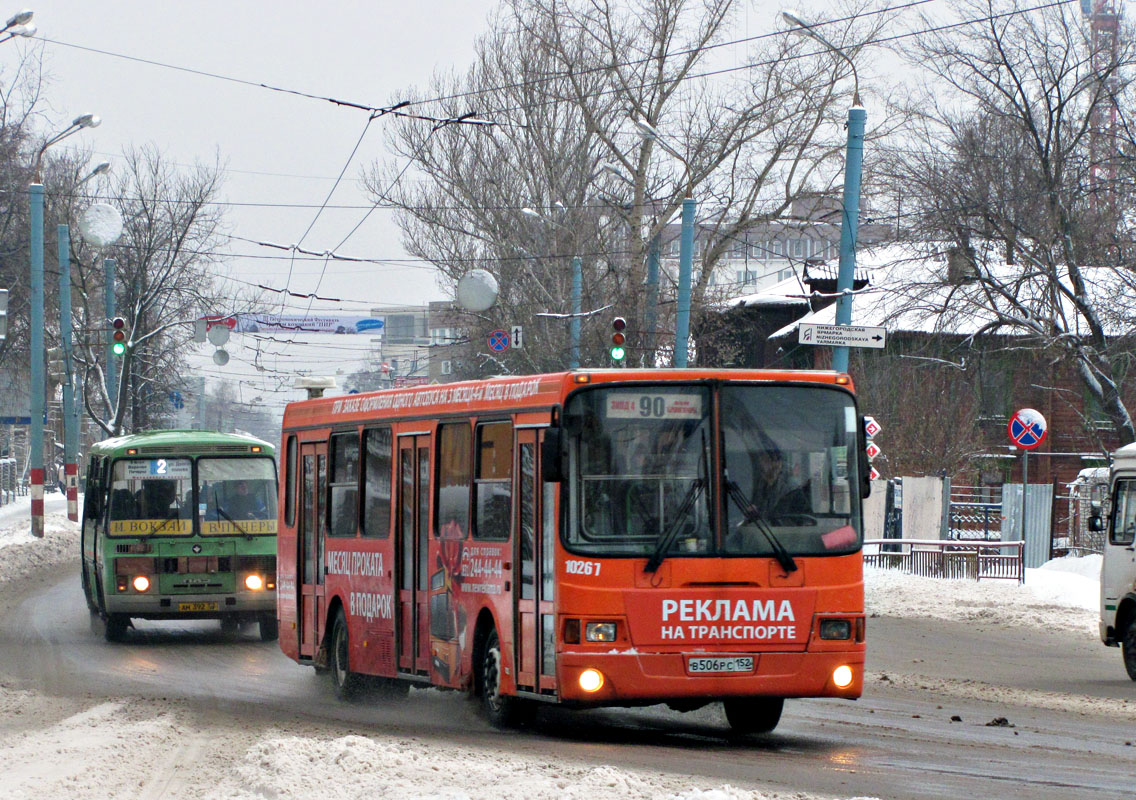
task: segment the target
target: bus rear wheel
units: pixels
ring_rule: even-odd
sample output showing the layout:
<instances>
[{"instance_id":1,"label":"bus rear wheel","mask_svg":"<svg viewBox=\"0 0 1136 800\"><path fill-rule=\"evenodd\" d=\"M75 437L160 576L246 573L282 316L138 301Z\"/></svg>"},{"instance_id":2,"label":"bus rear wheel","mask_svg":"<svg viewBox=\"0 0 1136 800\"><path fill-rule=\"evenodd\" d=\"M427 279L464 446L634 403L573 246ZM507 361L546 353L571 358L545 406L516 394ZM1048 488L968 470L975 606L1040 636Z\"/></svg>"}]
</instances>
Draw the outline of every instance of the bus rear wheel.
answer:
<instances>
[{"instance_id":1,"label":"bus rear wheel","mask_svg":"<svg viewBox=\"0 0 1136 800\"><path fill-rule=\"evenodd\" d=\"M106 614L104 625L104 635L107 642L122 642L125 638L126 631L129 624L129 618L125 615L116 613Z\"/></svg>"},{"instance_id":2,"label":"bus rear wheel","mask_svg":"<svg viewBox=\"0 0 1136 800\"><path fill-rule=\"evenodd\" d=\"M741 735L771 732L778 725L783 709L785 699L776 697L748 697L746 698L730 698L723 701L725 716L733 732Z\"/></svg>"},{"instance_id":3,"label":"bus rear wheel","mask_svg":"<svg viewBox=\"0 0 1136 800\"><path fill-rule=\"evenodd\" d=\"M531 705L521 698L501 694L501 677L503 670L503 662L499 638L495 630L492 629L486 642L480 670L480 685L483 705L489 722L496 728L508 728L523 724L530 720L534 710Z\"/></svg>"},{"instance_id":4,"label":"bus rear wheel","mask_svg":"<svg viewBox=\"0 0 1136 800\"><path fill-rule=\"evenodd\" d=\"M365 686L363 676L351 672L348 667L349 663L349 637L347 625L344 613L341 608L337 613L332 631L331 647L329 657L329 670L337 698L345 701L354 699L359 696Z\"/></svg>"},{"instance_id":5,"label":"bus rear wheel","mask_svg":"<svg viewBox=\"0 0 1136 800\"><path fill-rule=\"evenodd\" d=\"M257 616L260 636L261 640L266 642L271 641L276 641L278 638L278 621L274 612L262 612Z\"/></svg>"},{"instance_id":6,"label":"bus rear wheel","mask_svg":"<svg viewBox=\"0 0 1136 800\"><path fill-rule=\"evenodd\" d=\"M1121 641L1121 648L1126 669L1129 676L1132 680L1136 681L1136 616L1129 621Z\"/></svg>"}]
</instances>

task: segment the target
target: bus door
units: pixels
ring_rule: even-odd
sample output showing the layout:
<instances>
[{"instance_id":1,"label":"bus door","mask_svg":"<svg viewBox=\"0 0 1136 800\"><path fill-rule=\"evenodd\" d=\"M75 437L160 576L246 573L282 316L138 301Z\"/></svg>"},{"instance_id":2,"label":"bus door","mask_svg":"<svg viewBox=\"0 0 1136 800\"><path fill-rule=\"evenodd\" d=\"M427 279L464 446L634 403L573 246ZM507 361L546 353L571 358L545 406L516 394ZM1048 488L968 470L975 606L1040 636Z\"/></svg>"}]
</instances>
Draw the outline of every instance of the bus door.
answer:
<instances>
[{"instance_id":1,"label":"bus door","mask_svg":"<svg viewBox=\"0 0 1136 800\"><path fill-rule=\"evenodd\" d=\"M397 587L396 634L398 645L398 671L402 673L429 674L429 555L430 443L429 434L399 436L398 452L396 572L395 581Z\"/></svg>"},{"instance_id":2,"label":"bus door","mask_svg":"<svg viewBox=\"0 0 1136 800\"><path fill-rule=\"evenodd\" d=\"M555 688L553 585L553 548L551 538L555 529L552 519L554 504L553 484L544 484L539 477L539 442L544 433L536 429L517 429L514 470L514 495L517 499L515 549L513 561L517 565L514 577L515 670L518 688L534 692ZM541 491L542 486L549 486L549 491Z\"/></svg>"},{"instance_id":3,"label":"bus door","mask_svg":"<svg viewBox=\"0 0 1136 800\"><path fill-rule=\"evenodd\" d=\"M327 516L323 508L327 485L327 442L301 443L301 506L298 515L297 562L300 566L300 589L298 596L299 653L301 657L314 658L317 654L322 634L321 626L324 601L324 549Z\"/></svg>"}]
</instances>

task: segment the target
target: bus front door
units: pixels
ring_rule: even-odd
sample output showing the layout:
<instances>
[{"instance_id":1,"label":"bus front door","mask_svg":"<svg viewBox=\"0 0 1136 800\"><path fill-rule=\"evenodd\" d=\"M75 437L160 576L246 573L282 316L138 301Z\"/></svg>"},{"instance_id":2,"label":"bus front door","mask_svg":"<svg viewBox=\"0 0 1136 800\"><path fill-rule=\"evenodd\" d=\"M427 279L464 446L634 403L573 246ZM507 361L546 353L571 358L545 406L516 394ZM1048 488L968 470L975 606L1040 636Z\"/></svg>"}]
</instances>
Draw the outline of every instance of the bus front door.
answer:
<instances>
[{"instance_id":1,"label":"bus front door","mask_svg":"<svg viewBox=\"0 0 1136 800\"><path fill-rule=\"evenodd\" d=\"M516 435L514 474L514 495L517 499L514 562L516 566L514 577L515 670L518 688L534 692L555 690L553 570L553 545L556 484L541 482L539 475L539 438L543 433L535 429L517 429Z\"/></svg>"},{"instance_id":2,"label":"bus front door","mask_svg":"<svg viewBox=\"0 0 1136 800\"><path fill-rule=\"evenodd\" d=\"M396 633L398 652L398 672L405 674L429 675L429 651L429 555L430 436L420 434L399 436L398 461L396 584L397 588Z\"/></svg>"},{"instance_id":3,"label":"bus front door","mask_svg":"<svg viewBox=\"0 0 1136 800\"><path fill-rule=\"evenodd\" d=\"M326 516L321 505L326 497L327 477L327 443L316 443L303 443L301 447L302 467L301 475L302 489L300 494L301 506L298 516L297 562L300 566L301 585L298 597L299 652L301 657L316 658L322 634L322 612L324 604L324 546L326 531Z\"/></svg>"}]
</instances>

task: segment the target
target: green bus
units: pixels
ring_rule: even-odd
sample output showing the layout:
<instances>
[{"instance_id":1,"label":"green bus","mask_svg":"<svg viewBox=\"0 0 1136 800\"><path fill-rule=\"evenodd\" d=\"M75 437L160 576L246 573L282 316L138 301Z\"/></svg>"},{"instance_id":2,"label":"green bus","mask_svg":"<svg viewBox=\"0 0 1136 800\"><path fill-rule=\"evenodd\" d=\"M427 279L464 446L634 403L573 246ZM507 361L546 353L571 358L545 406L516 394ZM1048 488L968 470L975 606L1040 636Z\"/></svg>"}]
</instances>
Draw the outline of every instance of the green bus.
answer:
<instances>
[{"instance_id":1,"label":"green bus","mask_svg":"<svg viewBox=\"0 0 1136 800\"><path fill-rule=\"evenodd\" d=\"M223 630L234 634L242 623L256 621L263 641L277 639L276 586L277 476L273 445L252 436L193 430L163 430L123 436L102 441L89 448L81 538L83 588L90 611L103 622L107 641L122 641L133 619L219 619Z\"/></svg>"}]
</instances>

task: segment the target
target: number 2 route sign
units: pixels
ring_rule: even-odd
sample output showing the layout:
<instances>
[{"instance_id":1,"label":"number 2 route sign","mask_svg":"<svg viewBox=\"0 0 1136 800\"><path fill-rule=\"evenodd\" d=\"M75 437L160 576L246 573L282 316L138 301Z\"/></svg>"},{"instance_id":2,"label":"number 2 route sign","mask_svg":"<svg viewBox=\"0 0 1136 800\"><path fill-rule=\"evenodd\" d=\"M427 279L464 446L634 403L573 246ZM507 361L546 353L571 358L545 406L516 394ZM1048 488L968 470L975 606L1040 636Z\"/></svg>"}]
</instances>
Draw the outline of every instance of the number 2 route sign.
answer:
<instances>
[{"instance_id":1,"label":"number 2 route sign","mask_svg":"<svg viewBox=\"0 0 1136 800\"><path fill-rule=\"evenodd\" d=\"M1030 408L1024 408L1017 411L1011 418L1008 425L1008 434L1013 444L1025 450L1032 450L1040 446L1047 436L1048 430L1046 420L1040 412Z\"/></svg>"},{"instance_id":2,"label":"number 2 route sign","mask_svg":"<svg viewBox=\"0 0 1136 800\"><path fill-rule=\"evenodd\" d=\"M509 349L510 345L510 341L509 334L503 330L493 330L488 337L488 346L494 352L500 353Z\"/></svg>"}]
</instances>

